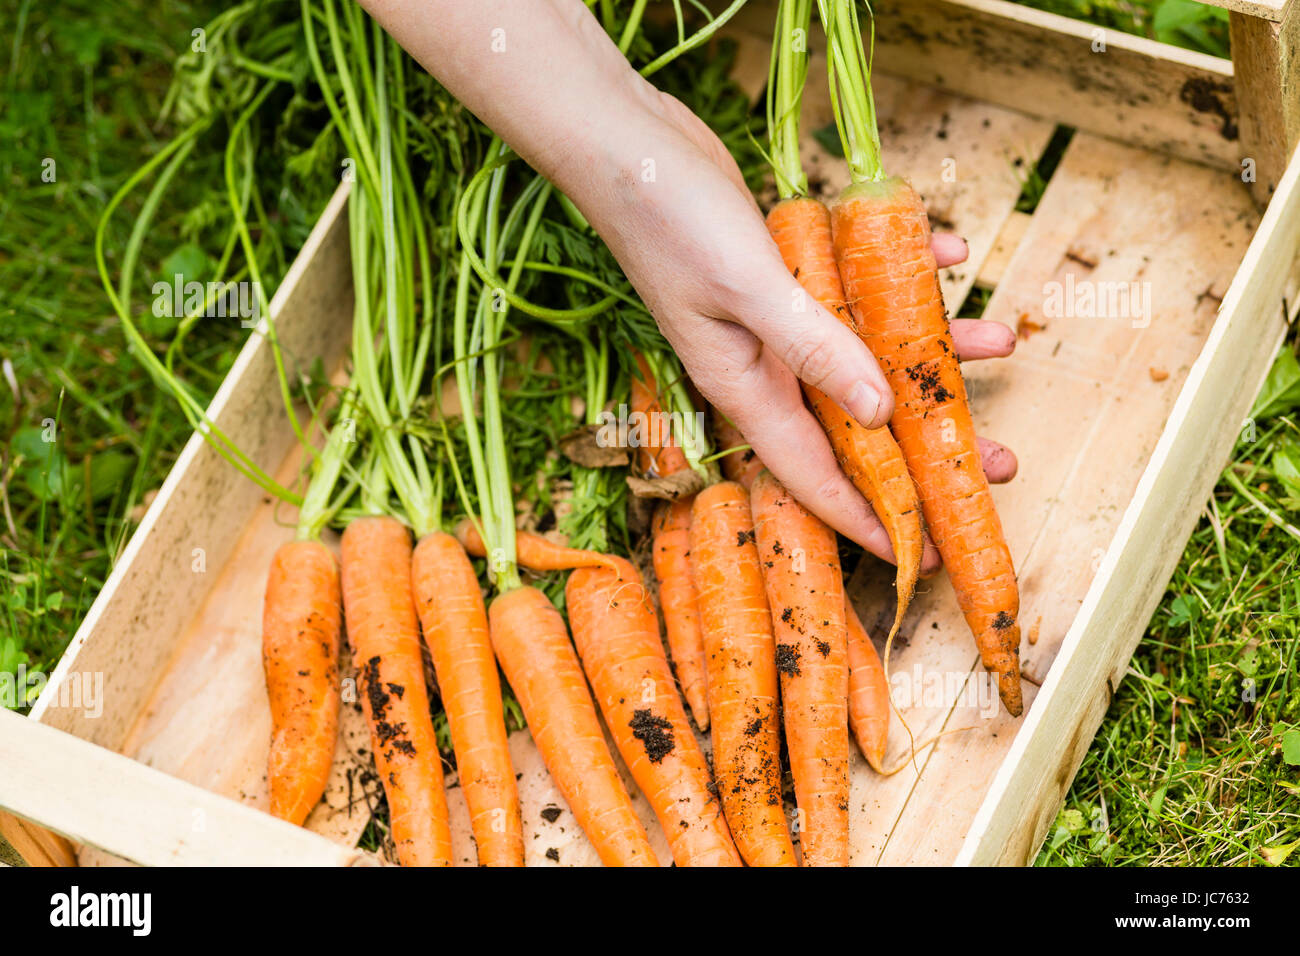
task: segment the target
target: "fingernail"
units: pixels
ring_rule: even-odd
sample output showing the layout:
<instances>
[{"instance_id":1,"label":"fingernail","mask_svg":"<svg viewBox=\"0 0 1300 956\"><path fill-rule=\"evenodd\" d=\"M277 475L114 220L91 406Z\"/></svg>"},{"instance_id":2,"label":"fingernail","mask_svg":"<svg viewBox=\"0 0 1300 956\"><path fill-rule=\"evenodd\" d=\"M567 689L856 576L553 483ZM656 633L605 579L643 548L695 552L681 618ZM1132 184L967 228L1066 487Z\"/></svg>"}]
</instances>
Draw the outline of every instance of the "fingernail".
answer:
<instances>
[{"instance_id":1,"label":"fingernail","mask_svg":"<svg viewBox=\"0 0 1300 956\"><path fill-rule=\"evenodd\" d=\"M872 427L878 411L882 402L882 397L877 390L865 382L859 382L852 389L846 399L847 405L846 409L858 423L868 428Z\"/></svg>"}]
</instances>

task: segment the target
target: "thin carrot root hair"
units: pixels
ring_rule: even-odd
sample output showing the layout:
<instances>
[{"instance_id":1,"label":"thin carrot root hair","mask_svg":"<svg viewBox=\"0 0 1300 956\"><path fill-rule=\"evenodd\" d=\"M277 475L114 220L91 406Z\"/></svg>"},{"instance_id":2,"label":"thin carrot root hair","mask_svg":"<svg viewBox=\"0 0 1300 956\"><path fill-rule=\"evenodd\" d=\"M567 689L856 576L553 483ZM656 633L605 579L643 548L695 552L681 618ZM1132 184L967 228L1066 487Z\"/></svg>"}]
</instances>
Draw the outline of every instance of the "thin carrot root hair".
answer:
<instances>
[{"instance_id":1,"label":"thin carrot root hair","mask_svg":"<svg viewBox=\"0 0 1300 956\"><path fill-rule=\"evenodd\" d=\"M953 728L939 732L912 746L910 754L902 759L892 768L878 770L877 774L883 777L889 777L894 775L910 764L915 765L917 754L946 736L977 729L974 725L965 727Z\"/></svg>"},{"instance_id":2,"label":"thin carrot root hair","mask_svg":"<svg viewBox=\"0 0 1300 956\"><path fill-rule=\"evenodd\" d=\"M889 664L893 645L901 616L896 614L896 620L887 638L882 661L886 686L888 690L891 712L898 718L909 738L909 754L891 768L876 769L880 776L889 777L894 775L910 764L915 766L918 754L944 737L952 734L977 729L973 726L957 728L941 731L917 743L913 731L894 700L892 685L889 679ZM917 766L918 774L921 769Z\"/></svg>"}]
</instances>

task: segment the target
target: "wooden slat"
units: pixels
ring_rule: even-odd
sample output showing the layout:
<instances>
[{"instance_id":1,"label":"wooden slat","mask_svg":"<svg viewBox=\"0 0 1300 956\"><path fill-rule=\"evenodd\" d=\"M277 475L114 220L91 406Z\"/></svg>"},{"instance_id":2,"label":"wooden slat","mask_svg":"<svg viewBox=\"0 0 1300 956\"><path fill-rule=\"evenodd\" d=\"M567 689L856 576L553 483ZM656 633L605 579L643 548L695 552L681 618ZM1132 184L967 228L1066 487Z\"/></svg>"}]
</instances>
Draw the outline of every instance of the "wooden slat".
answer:
<instances>
[{"instance_id":1,"label":"wooden slat","mask_svg":"<svg viewBox=\"0 0 1300 956\"><path fill-rule=\"evenodd\" d=\"M1267 203L1286 168L1286 164L1300 138L1300 6L1292 5L1281 22L1272 22L1239 13L1230 14L1230 40L1240 106L1241 156L1254 162L1253 192L1261 206Z\"/></svg>"},{"instance_id":2,"label":"wooden slat","mask_svg":"<svg viewBox=\"0 0 1300 956\"><path fill-rule=\"evenodd\" d=\"M78 843L99 847L130 862L145 865L201 865L228 866L315 865L338 866L366 865L375 861L366 853L337 845L303 829L211 793L84 740L8 711L0 711L0 805L21 817L39 822Z\"/></svg>"},{"instance_id":3,"label":"wooden slat","mask_svg":"<svg viewBox=\"0 0 1300 956\"><path fill-rule=\"evenodd\" d=\"M58 835L25 820L7 813L0 813L0 859L11 865L24 864L29 866L58 867L76 865L75 849L70 842Z\"/></svg>"},{"instance_id":4,"label":"wooden slat","mask_svg":"<svg viewBox=\"0 0 1300 956\"><path fill-rule=\"evenodd\" d=\"M1011 360L970 364L965 370L978 430L1015 448L1021 462L1018 478L993 491L1021 581L1023 632L1043 618L1037 645L1022 644L1024 670L1041 682L1079 609L1096 567L1161 433L1178 391L1211 329L1216 307L1250 239L1257 218L1248 194L1232 175L1081 134L1072 140L984 315L1014 327L1022 316L1045 328L1020 343ZM911 767L886 780L865 780L854 802L854 824L865 839L858 861L950 863L956 857L974 815L1023 723L1009 718L999 709L945 576L923 583L890 665L900 688L921 685L904 713L918 741L965 726L922 755L920 777ZM1149 283L1151 312L1146 326L1123 319L1045 316L1047 283L1108 283L1132 280ZM1089 744L1092 728L1061 720L1035 726L1045 753ZM866 621L881 627L892 613L886 576L865 592ZM907 755L907 736L895 723L889 760ZM1037 708L1034 684L1025 683L1028 711ZM1224 418L1215 434L1235 431L1235 423ZM1145 618L1123 636L1135 642ZM1026 802L1020 808L1027 818L1040 805ZM1104 680L1087 686L1104 697ZM1169 375L1155 382L1151 367Z\"/></svg>"},{"instance_id":5,"label":"wooden slat","mask_svg":"<svg viewBox=\"0 0 1300 956\"><path fill-rule=\"evenodd\" d=\"M1103 31L1089 24L1001 0L875 0L877 71L904 77L1117 140L1217 166L1238 169L1242 155L1236 139L1237 104L1233 92L1231 62L1112 30ZM736 17L737 29L770 39L773 21L772 0L754 0ZM1092 52L1098 39L1104 40L1105 52ZM819 31L815 33L814 48L825 43ZM819 74L810 73L810 83L822 82Z\"/></svg>"},{"instance_id":6,"label":"wooden slat","mask_svg":"<svg viewBox=\"0 0 1300 956\"><path fill-rule=\"evenodd\" d=\"M1032 220L1032 214L1016 211L1011 214L1003 225L996 238L989 254L981 265L975 280L976 287L992 290L997 286L1024 237Z\"/></svg>"},{"instance_id":7,"label":"wooden slat","mask_svg":"<svg viewBox=\"0 0 1300 956\"><path fill-rule=\"evenodd\" d=\"M1110 701L1106 688L1122 681L1130 656L1161 596L1208 496L1239 434L1240 426L1287 329L1286 302L1293 303L1300 253L1300 158L1294 157L1226 294L1200 356L1186 378L1164 429L1046 681L977 814L956 862L964 865L1018 864L1030 861L1046 833Z\"/></svg>"},{"instance_id":8,"label":"wooden slat","mask_svg":"<svg viewBox=\"0 0 1300 956\"><path fill-rule=\"evenodd\" d=\"M1279 21L1283 19L1291 0L1198 0L1202 3L1269 21Z\"/></svg>"}]
</instances>

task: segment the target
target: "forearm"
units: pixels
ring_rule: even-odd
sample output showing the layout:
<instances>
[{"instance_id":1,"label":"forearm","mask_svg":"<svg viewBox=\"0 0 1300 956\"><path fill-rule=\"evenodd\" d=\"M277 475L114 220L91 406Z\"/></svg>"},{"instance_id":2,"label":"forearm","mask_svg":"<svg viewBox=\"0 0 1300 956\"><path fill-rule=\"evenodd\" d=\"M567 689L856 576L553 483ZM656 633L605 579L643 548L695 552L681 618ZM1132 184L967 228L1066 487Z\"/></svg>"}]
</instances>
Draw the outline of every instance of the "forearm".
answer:
<instances>
[{"instance_id":1,"label":"forearm","mask_svg":"<svg viewBox=\"0 0 1300 956\"><path fill-rule=\"evenodd\" d=\"M648 129L652 119L649 104L653 91L636 73L581 0L359 0L372 16L417 60L526 161L582 206L595 185L593 179L608 175L608 166L620 164L612 154L629 149L639 129Z\"/></svg>"}]
</instances>

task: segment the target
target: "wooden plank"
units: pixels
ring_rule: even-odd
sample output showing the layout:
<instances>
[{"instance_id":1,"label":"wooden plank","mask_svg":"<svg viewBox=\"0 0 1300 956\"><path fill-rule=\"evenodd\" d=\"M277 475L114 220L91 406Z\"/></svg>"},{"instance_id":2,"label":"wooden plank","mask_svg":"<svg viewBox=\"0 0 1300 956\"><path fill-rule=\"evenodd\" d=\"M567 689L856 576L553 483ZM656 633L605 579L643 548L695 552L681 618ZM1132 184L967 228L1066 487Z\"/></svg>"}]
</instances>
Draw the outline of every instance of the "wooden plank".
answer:
<instances>
[{"instance_id":1,"label":"wooden plank","mask_svg":"<svg viewBox=\"0 0 1300 956\"><path fill-rule=\"evenodd\" d=\"M578 824L547 770L531 735L525 730L510 735L511 758L517 778L523 827L526 866L588 867L601 865L597 852ZM645 828L652 847L662 866L671 865L672 859L665 836L648 801L636 786L606 729L606 740L631 798L633 808ZM455 866L476 866L477 862L469 815L463 792L453 779L448 786L448 801Z\"/></svg>"},{"instance_id":2,"label":"wooden plank","mask_svg":"<svg viewBox=\"0 0 1300 956\"><path fill-rule=\"evenodd\" d=\"M1003 225L994 242L993 247L981 266L975 280L975 287L992 290L997 286L1025 235L1032 220L1032 214L1016 211L1011 214Z\"/></svg>"},{"instance_id":3,"label":"wooden plank","mask_svg":"<svg viewBox=\"0 0 1300 956\"><path fill-rule=\"evenodd\" d=\"M877 71L904 77L1103 136L1221 167L1239 169L1242 152L1237 140L1237 105L1233 90L1231 62L1000 0L875 0ZM770 40L773 18L771 0L755 0L736 16L736 28ZM814 49L825 43L819 31L814 33ZM820 84L820 75L812 71L809 85Z\"/></svg>"},{"instance_id":4,"label":"wooden plank","mask_svg":"<svg viewBox=\"0 0 1300 956\"><path fill-rule=\"evenodd\" d=\"M16 815L48 827L78 843L100 847L131 862L146 865L278 866L282 865L353 866L375 863L369 854L339 846L308 831L216 795L69 734L5 710L0 715L0 803Z\"/></svg>"},{"instance_id":5,"label":"wooden plank","mask_svg":"<svg viewBox=\"0 0 1300 956\"><path fill-rule=\"evenodd\" d=\"M230 466L197 434L190 439L32 709L33 718L115 750L120 747L172 653L175 640L203 602L264 493ZM344 215L347 191L346 184L334 195L270 305L292 375L305 370L320 355L336 365L346 348L351 318L350 271L336 266L348 256ZM264 469L278 468L294 443L292 432L285 428L270 346L265 342L264 322L250 337L208 410L210 419ZM91 689L103 708L82 706Z\"/></svg>"},{"instance_id":6,"label":"wooden plank","mask_svg":"<svg viewBox=\"0 0 1300 956\"><path fill-rule=\"evenodd\" d=\"M1281 21L1292 0L1198 0L1202 3L1268 21Z\"/></svg>"},{"instance_id":7,"label":"wooden plank","mask_svg":"<svg viewBox=\"0 0 1300 956\"><path fill-rule=\"evenodd\" d=\"M993 491L1021 583L1023 630L1042 617L1039 643L1022 647L1025 671L1033 680L1043 680L1096 571L1093 556L1104 553L1185 379L1211 329L1215 308L1249 242L1256 218L1249 196L1232 175L1079 133L1071 143L984 315L1014 327L1022 315L1044 328L1019 344L1012 360L972 364L965 369L979 432L1008 443L1021 458L1017 481ZM956 857L972 819L1015 737L1028 731L997 708L995 689L976 663L975 647L944 577L923 583L891 661L895 692L917 741L961 728L921 755L916 768L861 787L870 799L852 804L863 862L946 864ZM1129 317L1092 317L1078 307L1053 315L1048 290L1086 287L1098 291L1134 280L1150 292ZM854 586L867 622L878 633L892 614L887 575L874 572ZM1060 751L1079 724L1060 722L1038 727L1048 750ZM907 736L895 723L889 761L907 756ZM1033 714L1038 691L1026 682L1026 701ZM1158 383L1149 369L1168 373ZM1020 805L1026 817L1037 803Z\"/></svg>"},{"instance_id":8,"label":"wooden plank","mask_svg":"<svg viewBox=\"0 0 1300 956\"><path fill-rule=\"evenodd\" d=\"M1194 527L1203 502L1212 489L1286 329L1285 295L1294 288L1300 263L1300 160L1294 157L1222 302L1207 342L1181 388L1178 399L1075 620L1059 650L1058 658L973 822L956 862L969 865L1016 864L1032 860L1110 701L1107 687L1117 685Z\"/></svg>"},{"instance_id":9,"label":"wooden plank","mask_svg":"<svg viewBox=\"0 0 1300 956\"><path fill-rule=\"evenodd\" d=\"M1281 22L1272 22L1235 12L1230 15L1230 39L1239 101L1241 105L1240 127L1243 161L1249 159L1254 163L1252 190L1261 206L1267 203L1286 168L1287 161L1300 138L1300 7L1291 6Z\"/></svg>"},{"instance_id":10,"label":"wooden plank","mask_svg":"<svg viewBox=\"0 0 1300 956\"><path fill-rule=\"evenodd\" d=\"M273 500L260 503L215 581L210 594L176 637L175 649L155 689L121 747L121 752L147 765L262 811L269 807L267 768L271 723L261 656L261 616L266 574L275 550L291 537L297 512ZM345 846L355 846L382 794L373 774L368 728L355 697L356 673L345 651L341 669L346 699L340 713L340 732L332 772L323 798L306 821L307 828ZM300 472L302 453L296 446L277 473L278 480L289 481ZM328 532L322 539L337 551L337 536ZM333 265L346 273L351 266L345 257ZM281 413L281 426L288 430L288 422Z\"/></svg>"},{"instance_id":11,"label":"wooden plank","mask_svg":"<svg viewBox=\"0 0 1300 956\"><path fill-rule=\"evenodd\" d=\"M76 865L75 850L70 842L58 835L20 818L7 813L0 813L0 859L11 865L25 864L29 866L53 867Z\"/></svg>"}]
</instances>

